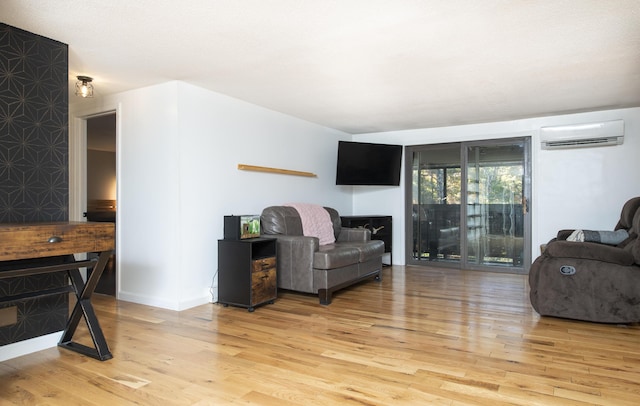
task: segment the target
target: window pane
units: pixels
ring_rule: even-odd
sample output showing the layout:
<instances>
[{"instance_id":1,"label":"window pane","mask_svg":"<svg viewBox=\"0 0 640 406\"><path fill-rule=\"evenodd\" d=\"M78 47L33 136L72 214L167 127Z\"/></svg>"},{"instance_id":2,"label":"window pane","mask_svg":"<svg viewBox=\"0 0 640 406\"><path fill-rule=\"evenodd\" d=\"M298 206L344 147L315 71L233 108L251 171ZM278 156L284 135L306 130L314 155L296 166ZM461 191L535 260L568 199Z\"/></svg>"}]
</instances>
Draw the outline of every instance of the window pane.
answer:
<instances>
[{"instance_id":1,"label":"window pane","mask_svg":"<svg viewBox=\"0 0 640 406\"><path fill-rule=\"evenodd\" d=\"M467 261L473 264L507 266L522 266L523 257L524 217L522 204L524 185L524 144L481 147L468 147L468 189L467 204L468 246Z\"/></svg>"},{"instance_id":2,"label":"window pane","mask_svg":"<svg viewBox=\"0 0 640 406\"><path fill-rule=\"evenodd\" d=\"M461 197L460 145L444 147L437 147L425 151L415 152L413 158L413 259L420 261L437 261L460 262L460 229L459 225Z\"/></svg>"}]
</instances>

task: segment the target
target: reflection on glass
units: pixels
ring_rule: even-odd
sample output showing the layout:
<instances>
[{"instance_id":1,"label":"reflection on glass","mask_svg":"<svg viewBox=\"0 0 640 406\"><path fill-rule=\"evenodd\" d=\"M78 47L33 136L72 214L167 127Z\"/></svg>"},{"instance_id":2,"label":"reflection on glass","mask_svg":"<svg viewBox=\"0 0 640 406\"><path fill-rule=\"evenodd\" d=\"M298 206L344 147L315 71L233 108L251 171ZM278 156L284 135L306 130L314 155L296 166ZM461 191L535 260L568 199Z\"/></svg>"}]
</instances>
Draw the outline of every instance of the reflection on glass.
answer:
<instances>
[{"instance_id":1,"label":"reflection on glass","mask_svg":"<svg viewBox=\"0 0 640 406\"><path fill-rule=\"evenodd\" d=\"M467 262L471 264L499 266L522 266L523 259L524 215L523 201L524 179L524 145L520 143L500 146L468 147L467 190Z\"/></svg>"},{"instance_id":2,"label":"reflection on glass","mask_svg":"<svg viewBox=\"0 0 640 406\"><path fill-rule=\"evenodd\" d=\"M427 151L415 152L413 156L413 191L412 212L413 224L413 260L437 261L460 262L460 216L462 181L462 174L460 162L460 145L432 148Z\"/></svg>"},{"instance_id":3,"label":"reflection on glass","mask_svg":"<svg viewBox=\"0 0 640 406\"><path fill-rule=\"evenodd\" d=\"M525 257L528 253L525 242L525 222L529 221L526 204L527 186L527 152L530 144L527 138L416 146L412 151L411 176L412 185L411 198L411 232L408 262L448 264L470 269L499 268L503 270L521 272L526 268Z\"/></svg>"}]
</instances>

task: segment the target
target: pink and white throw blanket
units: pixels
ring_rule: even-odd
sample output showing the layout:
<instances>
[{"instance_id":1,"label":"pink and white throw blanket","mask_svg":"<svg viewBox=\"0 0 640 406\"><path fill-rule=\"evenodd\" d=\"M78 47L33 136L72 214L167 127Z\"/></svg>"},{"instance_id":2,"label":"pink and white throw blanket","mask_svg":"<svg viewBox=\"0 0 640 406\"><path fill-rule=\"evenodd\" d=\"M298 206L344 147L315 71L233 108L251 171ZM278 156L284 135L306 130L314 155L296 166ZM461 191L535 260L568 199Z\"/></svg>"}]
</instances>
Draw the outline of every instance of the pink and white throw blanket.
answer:
<instances>
[{"instance_id":1,"label":"pink and white throw blanket","mask_svg":"<svg viewBox=\"0 0 640 406\"><path fill-rule=\"evenodd\" d=\"M283 205L286 206L293 207L299 214L301 219L304 236L318 237L320 245L332 244L335 240L333 227L330 215L322 206L313 204L301 203L288 203Z\"/></svg>"}]
</instances>

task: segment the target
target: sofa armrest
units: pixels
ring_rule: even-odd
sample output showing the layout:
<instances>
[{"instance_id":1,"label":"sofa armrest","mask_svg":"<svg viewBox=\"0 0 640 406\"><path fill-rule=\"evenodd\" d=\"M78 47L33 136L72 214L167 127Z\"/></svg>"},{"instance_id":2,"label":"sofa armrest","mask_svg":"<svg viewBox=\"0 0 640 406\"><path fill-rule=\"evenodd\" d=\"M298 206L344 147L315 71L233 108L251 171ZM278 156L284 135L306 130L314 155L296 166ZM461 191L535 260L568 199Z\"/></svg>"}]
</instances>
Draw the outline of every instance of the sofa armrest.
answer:
<instances>
[{"instance_id":1,"label":"sofa armrest","mask_svg":"<svg viewBox=\"0 0 640 406\"><path fill-rule=\"evenodd\" d=\"M345 228L343 227L338 237L337 242L365 242L371 240L371 230L364 228Z\"/></svg>"},{"instance_id":2,"label":"sofa armrest","mask_svg":"<svg viewBox=\"0 0 640 406\"><path fill-rule=\"evenodd\" d=\"M273 235L264 235L267 237L272 237L277 239L277 279L279 288L313 293L313 266L314 254L319 248L319 241L317 237L297 236Z\"/></svg>"},{"instance_id":3,"label":"sofa armrest","mask_svg":"<svg viewBox=\"0 0 640 406\"><path fill-rule=\"evenodd\" d=\"M634 264L634 259L632 253L623 249L608 245L589 242L574 242L568 241L556 240L549 243L544 251L544 255L557 258L570 258L599 261L626 266Z\"/></svg>"}]
</instances>

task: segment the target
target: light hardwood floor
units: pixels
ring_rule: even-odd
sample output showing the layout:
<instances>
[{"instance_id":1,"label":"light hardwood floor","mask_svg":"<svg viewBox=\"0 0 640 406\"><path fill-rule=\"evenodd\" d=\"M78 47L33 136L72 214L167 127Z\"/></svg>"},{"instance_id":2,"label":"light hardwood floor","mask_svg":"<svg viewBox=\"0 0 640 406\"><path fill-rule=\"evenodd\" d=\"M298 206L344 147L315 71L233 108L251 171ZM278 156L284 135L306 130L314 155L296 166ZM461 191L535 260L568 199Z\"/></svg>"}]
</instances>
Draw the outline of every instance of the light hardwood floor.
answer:
<instances>
[{"instance_id":1,"label":"light hardwood floor","mask_svg":"<svg viewBox=\"0 0 640 406\"><path fill-rule=\"evenodd\" d=\"M93 296L98 316L115 358L104 363L64 349L53 348L0 363L0 404L83 405L118 405L123 404L177 405L240 404L263 405L403 405L408 404L479 405L582 405L587 404L640 405L640 327L599 324L539 317L529 304L527 276L427 268L396 266L384 269L382 282L369 281L337 293L331 306L319 306L317 297L280 291L278 300L251 313L244 309L208 304L179 313L115 300L107 296Z\"/></svg>"}]
</instances>

